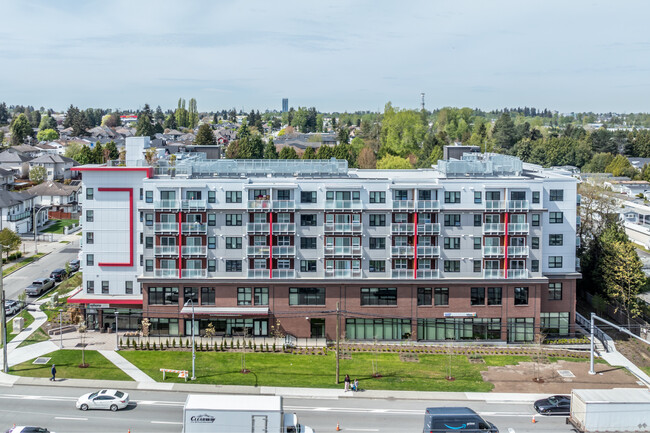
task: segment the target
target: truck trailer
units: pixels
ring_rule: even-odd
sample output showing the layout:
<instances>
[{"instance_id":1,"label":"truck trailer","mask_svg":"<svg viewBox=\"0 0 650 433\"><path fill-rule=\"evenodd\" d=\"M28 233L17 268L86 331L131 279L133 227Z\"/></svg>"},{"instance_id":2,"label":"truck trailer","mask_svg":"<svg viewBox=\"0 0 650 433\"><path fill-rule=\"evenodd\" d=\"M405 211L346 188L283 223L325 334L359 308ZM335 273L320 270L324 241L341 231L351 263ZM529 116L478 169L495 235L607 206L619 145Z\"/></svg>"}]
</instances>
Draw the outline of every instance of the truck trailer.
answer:
<instances>
[{"instance_id":1,"label":"truck trailer","mask_svg":"<svg viewBox=\"0 0 650 433\"><path fill-rule=\"evenodd\" d=\"M567 419L567 424L572 424L580 433L631 432L641 432L650 431L650 393L649 389L635 388L628 389L618 388L616 389L574 389L571 396L570 415Z\"/></svg>"},{"instance_id":2,"label":"truck trailer","mask_svg":"<svg viewBox=\"0 0 650 433\"><path fill-rule=\"evenodd\" d=\"M183 412L183 433L315 433L310 427L299 425L297 416L292 413L285 414L283 410L282 397L278 396L204 394L190 394L187 398Z\"/></svg>"}]
</instances>

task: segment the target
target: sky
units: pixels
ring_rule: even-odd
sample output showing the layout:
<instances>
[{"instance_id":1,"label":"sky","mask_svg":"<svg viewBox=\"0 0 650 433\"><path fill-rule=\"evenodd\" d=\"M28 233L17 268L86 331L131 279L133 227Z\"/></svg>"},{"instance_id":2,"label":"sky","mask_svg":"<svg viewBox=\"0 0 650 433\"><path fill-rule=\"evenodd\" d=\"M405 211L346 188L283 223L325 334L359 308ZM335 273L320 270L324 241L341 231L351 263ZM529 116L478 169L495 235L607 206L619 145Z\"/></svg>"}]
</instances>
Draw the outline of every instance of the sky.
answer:
<instances>
[{"instance_id":1,"label":"sky","mask_svg":"<svg viewBox=\"0 0 650 433\"><path fill-rule=\"evenodd\" d=\"M71 104L84 108L140 109L145 103L165 109L175 109L179 98L196 98L199 111L230 109L281 110L281 98L288 97L290 106L316 107L321 112L382 111L387 101L400 108L419 108L423 92L427 110L449 106L488 109L522 106L553 109L564 113L585 111L630 113L650 111L650 30L648 26L649 1L525 0L425 0L419 1L347 0L249 1L135 0L3 0L0 10L0 102L63 110Z\"/></svg>"}]
</instances>

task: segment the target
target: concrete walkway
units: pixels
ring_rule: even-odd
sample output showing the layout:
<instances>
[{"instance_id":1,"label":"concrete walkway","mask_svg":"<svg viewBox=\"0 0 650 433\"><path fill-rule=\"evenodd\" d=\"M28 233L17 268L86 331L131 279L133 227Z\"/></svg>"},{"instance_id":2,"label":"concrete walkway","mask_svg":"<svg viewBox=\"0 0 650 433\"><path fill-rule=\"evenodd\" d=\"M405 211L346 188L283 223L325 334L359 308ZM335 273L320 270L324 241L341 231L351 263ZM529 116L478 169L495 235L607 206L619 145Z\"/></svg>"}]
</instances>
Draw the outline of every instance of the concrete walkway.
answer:
<instances>
[{"instance_id":1,"label":"concrete walkway","mask_svg":"<svg viewBox=\"0 0 650 433\"><path fill-rule=\"evenodd\" d=\"M112 350L99 350L99 352L111 362L131 377L137 382L152 383L156 383L156 381L154 380L123 357L117 352Z\"/></svg>"},{"instance_id":2,"label":"concrete walkway","mask_svg":"<svg viewBox=\"0 0 650 433\"><path fill-rule=\"evenodd\" d=\"M613 366L620 366L625 368L638 378L642 382L647 386L650 387L650 377L642 370L629 360L617 350L613 339L605 333L603 333L605 339L607 340L607 345L610 351L606 351L603 344L597 339L596 340L597 351L602 359L603 359Z\"/></svg>"}]
</instances>

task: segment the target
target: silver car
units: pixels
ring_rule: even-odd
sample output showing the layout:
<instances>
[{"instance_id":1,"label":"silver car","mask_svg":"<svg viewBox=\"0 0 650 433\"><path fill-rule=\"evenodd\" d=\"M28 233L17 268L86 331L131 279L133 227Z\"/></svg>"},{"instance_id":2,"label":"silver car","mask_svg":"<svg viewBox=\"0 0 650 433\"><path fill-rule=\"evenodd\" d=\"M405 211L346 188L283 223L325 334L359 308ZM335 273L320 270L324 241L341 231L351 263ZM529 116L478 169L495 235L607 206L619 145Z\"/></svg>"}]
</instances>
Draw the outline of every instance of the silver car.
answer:
<instances>
[{"instance_id":1,"label":"silver car","mask_svg":"<svg viewBox=\"0 0 650 433\"><path fill-rule=\"evenodd\" d=\"M76 401L76 407L84 411L90 409L109 409L112 411L116 411L119 409L123 409L127 407L129 403L129 397L128 393L116 390L108 390L104 389L93 393L89 393L82 396Z\"/></svg>"}]
</instances>

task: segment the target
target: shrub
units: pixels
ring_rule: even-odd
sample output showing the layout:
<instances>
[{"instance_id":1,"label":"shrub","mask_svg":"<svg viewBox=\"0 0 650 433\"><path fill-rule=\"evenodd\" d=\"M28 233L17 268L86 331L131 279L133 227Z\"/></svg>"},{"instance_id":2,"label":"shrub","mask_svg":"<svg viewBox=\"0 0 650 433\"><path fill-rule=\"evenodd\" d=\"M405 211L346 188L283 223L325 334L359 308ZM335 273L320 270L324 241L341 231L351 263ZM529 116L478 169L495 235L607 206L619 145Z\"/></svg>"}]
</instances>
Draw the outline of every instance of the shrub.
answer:
<instances>
[{"instance_id":1,"label":"shrub","mask_svg":"<svg viewBox=\"0 0 650 433\"><path fill-rule=\"evenodd\" d=\"M276 343L274 342L272 346L273 351L275 354L276 350Z\"/></svg>"},{"instance_id":2,"label":"shrub","mask_svg":"<svg viewBox=\"0 0 650 433\"><path fill-rule=\"evenodd\" d=\"M176 346L176 342L175 338L173 339L172 340L172 347L175 348Z\"/></svg>"},{"instance_id":3,"label":"shrub","mask_svg":"<svg viewBox=\"0 0 650 433\"><path fill-rule=\"evenodd\" d=\"M230 346L231 349L234 349L234 340L231 339Z\"/></svg>"},{"instance_id":4,"label":"shrub","mask_svg":"<svg viewBox=\"0 0 650 433\"><path fill-rule=\"evenodd\" d=\"M157 346L155 340L153 344L153 349L154 351L157 350Z\"/></svg>"},{"instance_id":5,"label":"shrub","mask_svg":"<svg viewBox=\"0 0 650 433\"><path fill-rule=\"evenodd\" d=\"M214 350L215 352L218 351L218 346L217 342L214 342Z\"/></svg>"},{"instance_id":6,"label":"shrub","mask_svg":"<svg viewBox=\"0 0 650 433\"><path fill-rule=\"evenodd\" d=\"M268 343L264 344L266 345L266 352L269 352L269 347Z\"/></svg>"},{"instance_id":7,"label":"shrub","mask_svg":"<svg viewBox=\"0 0 650 433\"><path fill-rule=\"evenodd\" d=\"M239 348L240 350L240 343L239 339L238 338L236 345L238 350Z\"/></svg>"},{"instance_id":8,"label":"shrub","mask_svg":"<svg viewBox=\"0 0 650 433\"><path fill-rule=\"evenodd\" d=\"M169 340L167 338L166 343L166 348L169 348L170 346Z\"/></svg>"},{"instance_id":9,"label":"shrub","mask_svg":"<svg viewBox=\"0 0 650 433\"><path fill-rule=\"evenodd\" d=\"M122 347L123 347L123 342L121 337L119 340L119 346Z\"/></svg>"},{"instance_id":10,"label":"shrub","mask_svg":"<svg viewBox=\"0 0 650 433\"><path fill-rule=\"evenodd\" d=\"M146 343L146 349L149 350L150 350L150 344L148 340Z\"/></svg>"}]
</instances>

